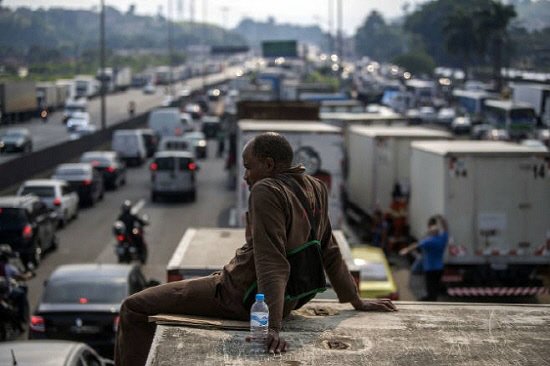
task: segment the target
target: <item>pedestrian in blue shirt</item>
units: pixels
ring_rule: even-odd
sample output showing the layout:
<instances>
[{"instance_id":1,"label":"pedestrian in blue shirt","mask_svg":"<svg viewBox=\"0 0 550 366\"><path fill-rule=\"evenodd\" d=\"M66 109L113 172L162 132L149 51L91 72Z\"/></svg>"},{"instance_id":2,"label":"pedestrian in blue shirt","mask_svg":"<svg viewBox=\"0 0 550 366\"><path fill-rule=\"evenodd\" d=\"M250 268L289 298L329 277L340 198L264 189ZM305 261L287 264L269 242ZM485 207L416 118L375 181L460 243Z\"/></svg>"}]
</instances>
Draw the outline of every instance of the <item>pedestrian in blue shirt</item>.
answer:
<instances>
[{"instance_id":1,"label":"pedestrian in blue shirt","mask_svg":"<svg viewBox=\"0 0 550 366\"><path fill-rule=\"evenodd\" d=\"M444 266L443 258L448 239L448 227L447 222L442 215L436 215L429 218L428 223L428 232L425 238L419 242L415 242L400 250L399 255L405 255L416 248L418 248L422 251L423 263L423 268L425 276L427 295L419 300L424 301L437 301L437 297L440 287L441 278Z\"/></svg>"}]
</instances>

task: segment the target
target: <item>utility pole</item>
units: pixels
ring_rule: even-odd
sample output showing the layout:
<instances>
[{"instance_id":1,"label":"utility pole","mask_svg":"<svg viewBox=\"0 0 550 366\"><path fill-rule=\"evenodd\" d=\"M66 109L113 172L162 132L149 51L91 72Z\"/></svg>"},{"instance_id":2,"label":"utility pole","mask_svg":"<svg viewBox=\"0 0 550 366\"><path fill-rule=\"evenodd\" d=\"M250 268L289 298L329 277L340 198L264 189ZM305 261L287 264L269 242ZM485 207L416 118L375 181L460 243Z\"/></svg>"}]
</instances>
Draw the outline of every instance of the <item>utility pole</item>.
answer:
<instances>
[{"instance_id":1,"label":"utility pole","mask_svg":"<svg viewBox=\"0 0 550 366\"><path fill-rule=\"evenodd\" d=\"M102 130L106 130L106 107L105 68L105 17L104 0L100 0L101 7L100 12L100 75L100 82L101 104L101 126Z\"/></svg>"},{"instance_id":2,"label":"utility pole","mask_svg":"<svg viewBox=\"0 0 550 366\"><path fill-rule=\"evenodd\" d=\"M332 31L333 33L333 10L334 6L333 4L333 0L328 0L328 50L329 56L333 54L334 53L333 38Z\"/></svg>"},{"instance_id":3,"label":"utility pole","mask_svg":"<svg viewBox=\"0 0 550 366\"><path fill-rule=\"evenodd\" d=\"M168 41L169 63L169 87L170 95L173 96L173 39L173 33L171 17L172 15L172 0L168 0L167 26L168 24Z\"/></svg>"},{"instance_id":4,"label":"utility pole","mask_svg":"<svg viewBox=\"0 0 550 366\"><path fill-rule=\"evenodd\" d=\"M342 0L337 0L337 35L338 41L337 39L338 45L337 52L339 60L340 60L340 65L343 58L343 36L342 29L343 17L342 4Z\"/></svg>"}]
</instances>

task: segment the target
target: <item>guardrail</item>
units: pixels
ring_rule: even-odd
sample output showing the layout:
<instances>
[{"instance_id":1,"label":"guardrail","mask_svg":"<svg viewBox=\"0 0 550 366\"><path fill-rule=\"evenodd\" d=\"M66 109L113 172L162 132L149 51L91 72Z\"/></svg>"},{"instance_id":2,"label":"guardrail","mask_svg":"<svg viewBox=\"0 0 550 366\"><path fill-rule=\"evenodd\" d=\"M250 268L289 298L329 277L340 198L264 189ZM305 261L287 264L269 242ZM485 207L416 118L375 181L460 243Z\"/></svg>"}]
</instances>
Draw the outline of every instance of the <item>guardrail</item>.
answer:
<instances>
[{"instance_id":1,"label":"guardrail","mask_svg":"<svg viewBox=\"0 0 550 366\"><path fill-rule=\"evenodd\" d=\"M133 118L80 138L75 140L69 140L10 160L0 165L0 191L8 188L13 185L28 179L39 173L53 168L57 165L79 156L86 151L92 150L98 146L110 141L114 130L140 128L145 126L149 112L146 112Z\"/></svg>"}]
</instances>

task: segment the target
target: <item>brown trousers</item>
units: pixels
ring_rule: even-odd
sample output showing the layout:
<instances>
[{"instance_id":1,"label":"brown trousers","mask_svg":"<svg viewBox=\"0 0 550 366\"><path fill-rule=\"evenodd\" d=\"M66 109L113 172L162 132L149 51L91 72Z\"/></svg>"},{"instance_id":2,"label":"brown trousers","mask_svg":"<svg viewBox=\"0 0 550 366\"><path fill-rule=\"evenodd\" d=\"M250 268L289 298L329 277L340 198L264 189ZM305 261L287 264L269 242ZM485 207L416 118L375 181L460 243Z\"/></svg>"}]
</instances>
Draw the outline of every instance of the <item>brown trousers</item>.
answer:
<instances>
[{"instance_id":1,"label":"brown trousers","mask_svg":"<svg viewBox=\"0 0 550 366\"><path fill-rule=\"evenodd\" d=\"M129 297L122 303L120 311L120 320L116 339L115 354L115 366L139 366L145 364L155 331L155 324L148 322L148 316L163 313L169 313L218 317L241 320L247 320L249 316L248 311L242 306L228 303L222 299L216 287L218 283L215 275L201 278L172 282L146 289Z\"/></svg>"}]
</instances>

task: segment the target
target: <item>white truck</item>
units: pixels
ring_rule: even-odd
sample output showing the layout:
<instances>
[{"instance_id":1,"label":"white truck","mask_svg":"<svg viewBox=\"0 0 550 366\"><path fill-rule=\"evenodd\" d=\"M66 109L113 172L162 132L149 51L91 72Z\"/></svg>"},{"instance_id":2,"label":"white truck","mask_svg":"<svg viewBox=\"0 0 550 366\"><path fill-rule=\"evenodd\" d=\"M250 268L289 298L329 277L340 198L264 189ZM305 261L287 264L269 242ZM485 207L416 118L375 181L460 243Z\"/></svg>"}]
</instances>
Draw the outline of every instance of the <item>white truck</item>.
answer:
<instances>
[{"instance_id":1,"label":"white truck","mask_svg":"<svg viewBox=\"0 0 550 366\"><path fill-rule=\"evenodd\" d=\"M42 82L36 84L36 92L37 102L40 109L46 109L49 111L55 110L58 106L63 105L64 101L61 103L58 102L58 95L57 86L52 82Z\"/></svg>"},{"instance_id":2,"label":"white truck","mask_svg":"<svg viewBox=\"0 0 550 366\"><path fill-rule=\"evenodd\" d=\"M427 229L428 218L435 214L442 214L449 222L449 240L444 261L445 265L443 281L447 288L447 293L452 296L517 296L534 295L546 291L538 275L550 268L550 154L539 149L502 141L416 141L412 142L411 167L410 229L412 234L420 240Z\"/></svg>"},{"instance_id":3,"label":"white truck","mask_svg":"<svg viewBox=\"0 0 550 366\"><path fill-rule=\"evenodd\" d=\"M166 268L167 282L175 281L210 275L211 273L222 270L223 266L227 264L234 257L236 250L245 244L245 228L239 228L189 227L185 232L174 252ZM342 255L355 279L359 282L359 268L354 263L349 244L343 232L336 229L333 233L340 247Z\"/></svg>"},{"instance_id":4,"label":"white truck","mask_svg":"<svg viewBox=\"0 0 550 366\"><path fill-rule=\"evenodd\" d=\"M278 355L252 354L244 338L249 335L249 322L173 314L161 314L149 317L150 322L156 322L156 330L146 365L153 366L186 364L191 365L321 365L325 366L362 365L545 365L550 357L550 333L547 328L550 317L550 305L520 304L436 303L396 302L398 312L360 312L353 310L350 304L339 304L335 301L325 301L313 300L302 308L293 312L283 323L281 335L289 344L289 351Z\"/></svg>"},{"instance_id":5,"label":"white truck","mask_svg":"<svg viewBox=\"0 0 550 366\"><path fill-rule=\"evenodd\" d=\"M98 95L100 90L100 82L92 75L77 75L74 80L75 86L75 98L91 98Z\"/></svg>"},{"instance_id":6,"label":"white truck","mask_svg":"<svg viewBox=\"0 0 550 366\"><path fill-rule=\"evenodd\" d=\"M362 229L367 230L375 210L379 209L383 212L389 212L392 200L392 193L397 186L404 197L409 197L411 169L410 164L411 142L417 140L448 140L453 138L448 132L424 127L402 126L368 126L354 125L347 130L345 147L347 167L346 172L346 215L352 220L357 222Z\"/></svg>"},{"instance_id":7,"label":"white truck","mask_svg":"<svg viewBox=\"0 0 550 366\"><path fill-rule=\"evenodd\" d=\"M523 102L531 104L533 107L537 116L542 124L546 127L550 127L550 86L542 84L524 84L514 83L512 86L513 93L512 94L512 99L517 102Z\"/></svg>"},{"instance_id":8,"label":"white truck","mask_svg":"<svg viewBox=\"0 0 550 366\"><path fill-rule=\"evenodd\" d=\"M333 229L340 228L343 222L343 215L341 201L341 187L343 183L343 144L341 128L327 124L311 121L267 120L245 120L239 120L237 135L237 152L239 156L247 142L257 135L264 132L273 131L284 135L294 150L294 164L300 163L304 165L307 173L316 177L325 183L329 191L328 209ZM239 181L237 185L236 220L238 226L245 227L245 216L248 206L249 191L246 182L242 180L245 170L241 159L237 159L237 177Z\"/></svg>"},{"instance_id":9,"label":"white truck","mask_svg":"<svg viewBox=\"0 0 550 366\"><path fill-rule=\"evenodd\" d=\"M128 89L131 85L132 79L132 69L129 67L114 68L114 87L115 91L124 91Z\"/></svg>"}]
</instances>

